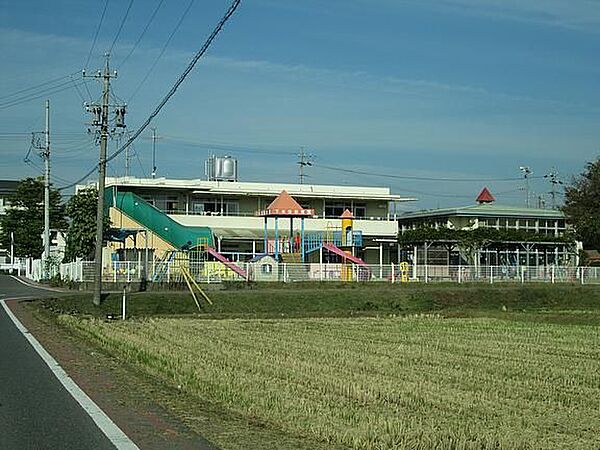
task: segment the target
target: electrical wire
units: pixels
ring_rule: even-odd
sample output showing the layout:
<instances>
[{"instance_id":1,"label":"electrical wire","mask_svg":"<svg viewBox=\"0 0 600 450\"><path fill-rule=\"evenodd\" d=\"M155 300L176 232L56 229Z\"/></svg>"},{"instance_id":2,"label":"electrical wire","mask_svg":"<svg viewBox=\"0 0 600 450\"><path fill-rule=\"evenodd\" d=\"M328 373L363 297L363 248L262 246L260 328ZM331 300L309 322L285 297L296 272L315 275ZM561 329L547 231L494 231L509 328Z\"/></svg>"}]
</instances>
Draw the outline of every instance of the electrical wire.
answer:
<instances>
[{"instance_id":1,"label":"electrical wire","mask_svg":"<svg viewBox=\"0 0 600 450\"><path fill-rule=\"evenodd\" d=\"M73 85L77 93L82 101L82 103L83 105L86 101L81 91L78 86L75 82L72 77L70 77Z\"/></svg>"},{"instance_id":2,"label":"electrical wire","mask_svg":"<svg viewBox=\"0 0 600 450\"><path fill-rule=\"evenodd\" d=\"M134 150L134 154L140 167L141 172L144 177L144 178L148 178L148 175L144 167L143 166L138 153L137 150Z\"/></svg>"},{"instance_id":3,"label":"electrical wire","mask_svg":"<svg viewBox=\"0 0 600 450\"><path fill-rule=\"evenodd\" d=\"M80 86L84 83L80 83L75 85L71 84L70 80L62 85L44 92L38 94L20 98L13 101L0 104L0 110L7 109L11 107L20 105L27 102L45 97L48 97L55 94L71 89L75 86Z\"/></svg>"},{"instance_id":4,"label":"electrical wire","mask_svg":"<svg viewBox=\"0 0 600 450\"><path fill-rule=\"evenodd\" d=\"M20 101L24 99L51 91L66 86L70 85L72 82L71 78L51 86L41 88L29 89L34 91L32 92L24 93L16 97L13 95L14 98L8 98L3 101L0 101L0 104L7 104Z\"/></svg>"},{"instance_id":5,"label":"electrical wire","mask_svg":"<svg viewBox=\"0 0 600 450\"><path fill-rule=\"evenodd\" d=\"M117 32L108 52L109 54L113 52L112 51L119 37L130 11L134 0L130 0L130 1L124 16L121 22Z\"/></svg>"},{"instance_id":6,"label":"electrical wire","mask_svg":"<svg viewBox=\"0 0 600 450\"><path fill-rule=\"evenodd\" d=\"M189 12L195 0L190 0L189 4L185 10L163 46L159 54L142 80L137 86L133 93L129 98L128 103L131 103L131 101L137 94L155 68L161 58L166 50L170 42L180 27L183 21Z\"/></svg>"},{"instance_id":7,"label":"electrical wire","mask_svg":"<svg viewBox=\"0 0 600 450\"><path fill-rule=\"evenodd\" d=\"M164 2L164 0L160 0L158 4L155 8L152 14L138 38L129 52L121 62L119 66L122 67L134 52L137 48L150 26L153 22L160 8Z\"/></svg>"},{"instance_id":8,"label":"electrical wire","mask_svg":"<svg viewBox=\"0 0 600 450\"><path fill-rule=\"evenodd\" d=\"M105 162L108 162L115 158L137 139L140 135L149 125L175 93L179 87L193 69L198 61L206 52L225 24L234 13L242 0L234 0L230 7L214 29L199 51L195 55L190 63L158 105L145 121L121 147L107 158ZM62 190L72 187L86 179L95 172L97 165L75 182L60 188Z\"/></svg>"},{"instance_id":9,"label":"electrical wire","mask_svg":"<svg viewBox=\"0 0 600 450\"><path fill-rule=\"evenodd\" d=\"M92 44L87 57L86 61L83 68L87 68L94 48L98 37L99 32L101 28L107 9L109 1L110 0L105 0L105 2L101 15L100 20L97 27L94 35Z\"/></svg>"},{"instance_id":10,"label":"electrical wire","mask_svg":"<svg viewBox=\"0 0 600 450\"><path fill-rule=\"evenodd\" d=\"M28 91L35 90L47 85L52 84L79 73L80 72L74 72L69 74L40 83L36 85L31 86L27 88L24 88L7 95L0 96L0 101L4 100L8 98L13 97Z\"/></svg>"},{"instance_id":11,"label":"electrical wire","mask_svg":"<svg viewBox=\"0 0 600 450\"><path fill-rule=\"evenodd\" d=\"M333 171L361 175L404 180L437 182L497 182L522 181L523 177L491 178L455 178L433 177L424 177L414 176L396 175L372 172L324 165L322 164L312 163L312 166ZM529 179L542 178L540 177L529 177Z\"/></svg>"},{"instance_id":12,"label":"electrical wire","mask_svg":"<svg viewBox=\"0 0 600 450\"><path fill-rule=\"evenodd\" d=\"M296 152L292 151L276 150L267 150L263 148L259 148L248 145L240 146L235 144L202 142L195 141L184 138L162 135L160 136L164 141L177 143L181 145L207 149L230 151L238 153L272 154L279 155L291 155L295 156Z\"/></svg>"}]
</instances>

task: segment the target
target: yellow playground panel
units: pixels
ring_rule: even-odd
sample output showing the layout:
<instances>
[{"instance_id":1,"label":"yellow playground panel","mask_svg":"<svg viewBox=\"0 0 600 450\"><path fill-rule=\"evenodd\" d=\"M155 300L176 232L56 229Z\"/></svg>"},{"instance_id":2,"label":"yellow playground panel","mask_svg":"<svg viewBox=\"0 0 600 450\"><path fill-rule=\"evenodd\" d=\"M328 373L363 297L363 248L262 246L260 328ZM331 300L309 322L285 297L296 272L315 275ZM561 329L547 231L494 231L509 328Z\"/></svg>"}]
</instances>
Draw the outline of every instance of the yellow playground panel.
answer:
<instances>
[{"instance_id":1,"label":"yellow playground panel","mask_svg":"<svg viewBox=\"0 0 600 450\"><path fill-rule=\"evenodd\" d=\"M401 281L403 283L407 283L409 280L409 264L405 261L400 263L400 267Z\"/></svg>"},{"instance_id":2,"label":"yellow playground panel","mask_svg":"<svg viewBox=\"0 0 600 450\"><path fill-rule=\"evenodd\" d=\"M208 280L212 279L227 280L238 280L240 279L239 275L219 261L206 261L203 265L203 273L204 277Z\"/></svg>"}]
</instances>

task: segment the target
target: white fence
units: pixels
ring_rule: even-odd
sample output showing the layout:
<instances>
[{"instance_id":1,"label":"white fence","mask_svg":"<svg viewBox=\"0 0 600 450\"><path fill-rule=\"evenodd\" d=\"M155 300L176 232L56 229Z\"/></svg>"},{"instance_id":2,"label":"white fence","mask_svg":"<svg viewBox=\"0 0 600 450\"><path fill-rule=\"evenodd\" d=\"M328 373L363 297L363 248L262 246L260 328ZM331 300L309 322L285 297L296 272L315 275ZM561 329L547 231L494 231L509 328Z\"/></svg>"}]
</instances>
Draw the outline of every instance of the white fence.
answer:
<instances>
[{"instance_id":1,"label":"white fence","mask_svg":"<svg viewBox=\"0 0 600 450\"><path fill-rule=\"evenodd\" d=\"M519 283L537 282L558 283L600 284L600 267L540 266L452 266L430 265L409 266L404 272L398 264L367 265L319 263L298 264L284 263L265 264L261 263L236 263L237 272L219 262L213 261L207 262L173 261L169 263L149 264L146 277L144 262L128 261L126 262L113 262L103 272L103 280L115 282L136 282L145 278L150 282L183 282L182 266L198 281L206 283L229 281L263 281L296 282L302 281L383 282L397 283L408 282L434 283L438 282L467 283L473 282L498 283L508 282ZM61 279L82 282L94 281L94 262L79 261L60 265Z\"/></svg>"}]
</instances>

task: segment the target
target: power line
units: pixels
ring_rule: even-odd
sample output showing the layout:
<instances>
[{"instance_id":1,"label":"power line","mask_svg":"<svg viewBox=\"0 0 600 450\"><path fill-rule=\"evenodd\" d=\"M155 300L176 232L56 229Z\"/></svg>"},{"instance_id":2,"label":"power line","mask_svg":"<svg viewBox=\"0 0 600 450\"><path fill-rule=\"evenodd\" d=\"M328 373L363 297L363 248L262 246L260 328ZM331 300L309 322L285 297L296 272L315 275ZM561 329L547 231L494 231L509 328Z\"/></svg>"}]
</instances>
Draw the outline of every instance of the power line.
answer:
<instances>
[{"instance_id":1,"label":"power line","mask_svg":"<svg viewBox=\"0 0 600 450\"><path fill-rule=\"evenodd\" d=\"M94 48L97 40L98 35L102 25L106 12L108 6L109 0L105 0L105 2L101 15L100 20L96 29L91 47L88 54L86 61L83 68L87 68ZM87 90L87 85L86 88Z\"/></svg>"},{"instance_id":2,"label":"power line","mask_svg":"<svg viewBox=\"0 0 600 450\"><path fill-rule=\"evenodd\" d=\"M161 135L161 139L182 145L212 150L218 150L229 151L239 153L267 154L274 155L297 155L297 153L293 151L277 150L267 150L263 148L258 148L251 145L219 143L201 142L179 137Z\"/></svg>"},{"instance_id":3,"label":"power line","mask_svg":"<svg viewBox=\"0 0 600 450\"><path fill-rule=\"evenodd\" d=\"M220 32L225 24L234 13L242 0L234 0L225 14L221 19L201 48L196 54L185 70L180 76L152 113L148 117L146 120L126 142L122 145L120 149L115 152L105 159L107 163L116 157L135 141L139 136L149 125L175 93L185 79L195 66L198 61L206 52L216 37ZM96 169L95 165L89 172L75 182L60 188L62 190L72 187L88 178Z\"/></svg>"},{"instance_id":4,"label":"power line","mask_svg":"<svg viewBox=\"0 0 600 450\"><path fill-rule=\"evenodd\" d=\"M0 96L0 100L3 100L23 93L32 90L36 90L44 86L55 83L78 73L79 72L75 72L56 78L31 86L27 88L21 89L10 94Z\"/></svg>"},{"instance_id":5,"label":"power line","mask_svg":"<svg viewBox=\"0 0 600 450\"><path fill-rule=\"evenodd\" d=\"M190 0L189 4L185 10L163 46L159 54L146 74L142 80L138 85L129 99L128 102L129 104L133 98L134 98L155 68L158 62L163 55L171 40L175 35L192 6L195 0Z\"/></svg>"},{"instance_id":6,"label":"power line","mask_svg":"<svg viewBox=\"0 0 600 450\"><path fill-rule=\"evenodd\" d=\"M145 34L154 20L160 8L164 2L164 0L160 0L159 2L145 26L143 30L136 41L134 45L124 59L121 61L120 66L121 68L137 48L139 44L145 35Z\"/></svg>"},{"instance_id":7,"label":"power line","mask_svg":"<svg viewBox=\"0 0 600 450\"><path fill-rule=\"evenodd\" d=\"M130 1L124 16L121 22L117 32L108 52L108 53L112 53L112 51L119 37L130 11L134 0L130 0Z\"/></svg>"},{"instance_id":8,"label":"power line","mask_svg":"<svg viewBox=\"0 0 600 450\"><path fill-rule=\"evenodd\" d=\"M498 182L519 181L522 179L518 177L506 178L454 178L432 177L428 177L397 175L365 171L364 170L348 169L339 167L329 166L321 164L313 163L313 166L324 169L341 172L361 175L404 180L439 182Z\"/></svg>"},{"instance_id":9,"label":"power line","mask_svg":"<svg viewBox=\"0 0 600 450\"><path fill-rule=\"evenodd\" d=\"M0 104L0 110L5 109L25 103L34 100L39 99L43 97L48 97L57 93L65 91L71 89L75 86L80 86L84 83L72 84L70 80L66 82L49 89L43 92L32 94Z\"/></svg>"}]
</instances>

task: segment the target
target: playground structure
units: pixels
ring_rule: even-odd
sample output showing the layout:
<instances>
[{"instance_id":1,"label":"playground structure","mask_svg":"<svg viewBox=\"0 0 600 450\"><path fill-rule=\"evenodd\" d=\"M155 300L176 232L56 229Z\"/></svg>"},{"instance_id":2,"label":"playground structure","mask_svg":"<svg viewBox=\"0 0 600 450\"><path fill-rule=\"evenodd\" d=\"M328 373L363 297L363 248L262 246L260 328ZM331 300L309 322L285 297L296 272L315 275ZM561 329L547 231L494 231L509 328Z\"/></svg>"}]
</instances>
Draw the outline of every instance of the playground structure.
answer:
<instances>
[{"instance_id":1,"label":"playground structure","mask_svg":"<svg viewBox=\"0 0 600 450\"><path fill-rule=\"evenodd\" d=\"M231 261L215 248L215 237L210 227L184 226L132 192L118 192L114 189L108 189L105 193L106 203L111 209L113 223L118 223L122 229L138 231L128 235L133 241L134 247L140 250L146 249L146 267L145 272L151 282L180 281L194 287L192 280L205 282L229 280L234 281L250 281L248 263ZM353 214L347 209L341 216L341 227L328 223L326 230L305 232L305 220L314 218L314 209L304 208L284 190L264 209L255 214L264 218L263 241L263 251L258 253L254 257L269 255L274 258L279 279L287 281L309 279L307 264L317 252L321 260L325 251L330 263L340 261L342 268L342 281L366 280L371 277L371 272L366 263L358 256L362 246L362 232L353 229ZM119 260L111 257L111 266L105 266L105 278L109 280L117 275L117 271L122 270ZM151 248L152 262L148 256L148 248ZM274 231L268 227L274 222Z\"/></svg>"}]
</instances>

